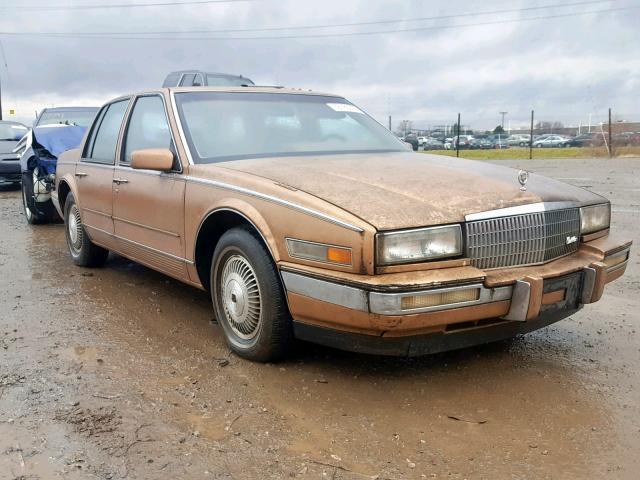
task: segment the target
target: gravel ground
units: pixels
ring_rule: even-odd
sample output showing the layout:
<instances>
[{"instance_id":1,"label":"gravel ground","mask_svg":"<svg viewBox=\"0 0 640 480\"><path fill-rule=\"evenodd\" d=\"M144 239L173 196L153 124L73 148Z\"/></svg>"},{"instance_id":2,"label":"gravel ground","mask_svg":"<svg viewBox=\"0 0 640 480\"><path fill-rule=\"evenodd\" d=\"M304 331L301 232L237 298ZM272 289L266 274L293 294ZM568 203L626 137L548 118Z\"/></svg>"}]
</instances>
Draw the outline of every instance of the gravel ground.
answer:
<instances>
[{"instance_id":1,"label":"gravel ground","mask_svg":"<svg viewBox=\"0 0 640 480\"><path fill-rule=\"evenodd\" d=\"M636 245L625 277L608 286L602 301L551 327L508 342L412 360L358 355L302 344L287 362L276 364L251 364L230 354L213 319L207 295L114 255L104 269L88 270L74 267L67 252L61 225L28 227L21 211L19 191L5 189L0 193L0 479L214 479L316 478L320 479L507 478L597 478L636 479L640 468L640 249ZM496 161L542 173L607 195L613 202L613 230L622 237L637 239L640 228L640 159Z\"/></svg>"}]
</instances>

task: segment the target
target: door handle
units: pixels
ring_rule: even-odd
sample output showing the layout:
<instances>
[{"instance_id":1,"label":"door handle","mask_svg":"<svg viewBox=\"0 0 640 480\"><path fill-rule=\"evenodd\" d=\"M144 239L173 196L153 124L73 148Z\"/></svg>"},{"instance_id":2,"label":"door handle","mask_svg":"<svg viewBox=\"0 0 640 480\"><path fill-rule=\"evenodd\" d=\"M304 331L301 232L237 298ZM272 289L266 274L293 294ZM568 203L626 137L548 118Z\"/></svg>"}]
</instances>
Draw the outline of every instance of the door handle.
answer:
<instances>
[{"instance_id":1,"label":"door handle","mask_svg":"<svg viewBox=\"0 0 640 480\"><path fill-rule=\"evenodd\" d=\"M113 181L113 183L115 183L119 185L123 183L128 183L130 182L126 179L120 178L114 178Z\"/></svg>"},{"instance_id":2,"label":"door handle","mask_svg":"<svg viewBox=\"0 0 640 480\"><path fill-rule=\"evenodd\" d=\"M75 175L77 177L85 177L89 174L82 172L76 172Z\"/></svg>"}]
</instances>

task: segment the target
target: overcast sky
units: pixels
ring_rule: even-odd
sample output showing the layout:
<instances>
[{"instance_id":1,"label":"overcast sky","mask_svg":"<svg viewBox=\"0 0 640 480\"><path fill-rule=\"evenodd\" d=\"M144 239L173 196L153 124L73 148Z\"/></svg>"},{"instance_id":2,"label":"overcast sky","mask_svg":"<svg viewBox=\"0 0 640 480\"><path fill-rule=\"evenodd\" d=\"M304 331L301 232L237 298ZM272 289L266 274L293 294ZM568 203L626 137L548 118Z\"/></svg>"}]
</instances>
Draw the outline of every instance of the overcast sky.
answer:
<instances>
[{"instance_id":1,"label":"overcast sky","mask_svg":"<svg viewBox=\"0 0 640 480\"><path fill-rule=\"evenodd\" d=\"M8 70L0 55L0 75L3 87L3 110L17 108L17 118L30 123L34 110L55 105L98 105L121 94L160 86L168 71L189 68L244 74L259 84L277 84L342 94L384 123L390 113L395 123L408 118L418 127L453 123L460 110L464 124L489 129L500 123L499 111L508 111L505 124L514 127L526 125L533 107L539 120L558 120L568 124L587 123L590 112L594 121L603 120L610 105L616 117L640 121L640 7L639 0L626 0L582 3L577 0L496 1L356 0L261 0L131 8L81 9L77 6L134 3L165 3L170 0L0 0L0 40L4 48ZM221 33L185 33L189 40L88 38L57 38L29 35L50 32L159 32L249 29L342 24L448 16L440 19L332 28ZM408 32L332 37L320 36L335 33L404 30ZM492 15L471 15L489 11L502 11ZM264 39L270 35L290 38ZM533 17L547 18L510 22ZM73 9L50 8L68 5ZM163 37L182 37L172 33ZM544 9L529 8L552 5Z\"/></svg>"}]
</instances>

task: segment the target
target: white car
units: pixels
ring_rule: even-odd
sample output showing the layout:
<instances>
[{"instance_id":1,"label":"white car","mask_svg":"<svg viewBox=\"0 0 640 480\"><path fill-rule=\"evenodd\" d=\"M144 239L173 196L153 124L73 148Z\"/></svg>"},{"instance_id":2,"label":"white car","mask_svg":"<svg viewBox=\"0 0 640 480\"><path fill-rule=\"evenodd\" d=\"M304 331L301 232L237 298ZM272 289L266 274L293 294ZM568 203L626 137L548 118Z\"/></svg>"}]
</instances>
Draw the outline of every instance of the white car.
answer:
<instances>
[{"instance_id":1,"label":"white car","mask_svg":"<svg viewBox=\"0 0 640 480\"><path fill-rule=\"evenodd\" d=\"M541 139L537 140L533 142L533 147L539 148L550 147L568 147L569 139L565 137L557 135L551 135Z\"/></svg>"}]
</instances>

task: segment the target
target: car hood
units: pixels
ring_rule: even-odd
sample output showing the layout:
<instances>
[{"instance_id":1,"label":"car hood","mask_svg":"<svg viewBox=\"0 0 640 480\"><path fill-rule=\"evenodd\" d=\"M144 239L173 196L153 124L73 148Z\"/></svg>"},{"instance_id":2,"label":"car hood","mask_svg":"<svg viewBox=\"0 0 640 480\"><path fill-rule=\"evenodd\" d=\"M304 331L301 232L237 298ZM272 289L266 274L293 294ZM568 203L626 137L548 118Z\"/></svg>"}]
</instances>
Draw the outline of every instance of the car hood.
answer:
<instances>
[{"instance_id":1,"label":"car hood","mask_svg":"<svg viewBox=\"0 0 640 480\"><path fill-rule=\"evenodd\" d=\"M581 204L602 203L603 198L585 190L532 173L523 192L517 178L518 170L489 163L436 155L409 153L384 153L380 154L352 154L267 158L231 161L214 164L217 166L256 175L316 196L357 216L380 230L387 230L462 222L467 214L540 202L572 201Z\"/></svg>"},{"instance_id":2,"label":"car hood","mask_svg":"<svg viewBox=\"0 0 640 480\"><path fill-rule=\"evenodd\" d=\"M5 154L12 153L18 142L19 141L11 140L0 140L0 154Z\"/></svg>"}]
</instances>

